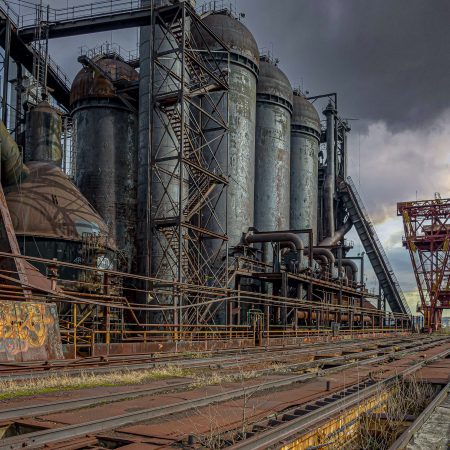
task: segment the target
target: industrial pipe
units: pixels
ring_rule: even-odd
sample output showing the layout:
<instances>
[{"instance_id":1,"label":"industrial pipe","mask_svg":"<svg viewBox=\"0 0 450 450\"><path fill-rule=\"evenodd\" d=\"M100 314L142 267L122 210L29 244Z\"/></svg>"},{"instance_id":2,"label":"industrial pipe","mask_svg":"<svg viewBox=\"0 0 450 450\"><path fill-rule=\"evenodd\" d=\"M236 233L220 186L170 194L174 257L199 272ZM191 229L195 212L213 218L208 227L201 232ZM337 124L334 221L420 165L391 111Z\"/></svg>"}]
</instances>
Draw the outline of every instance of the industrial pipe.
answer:
<instances>
[{"instance_id":1,"label":"industrial pipe","mask_svg":"<svg viewBox=\"0 0 450 450\"><path fill-rule=\"evenodd\" d=\"M353 225L352 221L348 217L346 221L333 235L326 238L321 241L320 246L333 246L335 245L343 239L346 234L350 231Z\"/></svg>"},{"instance_id":2,"label":"industrial pipe","mask_svg":"<svg viewBox=\"0 0 450 450\"><path fill-rule=\"evenodd\" d=\"M9 133L2 121L0 121L0 136L1 180L2 185L5 186L16 184L28 175L29 171L22 161L22 156L16 143Z\"/></svg>"},{"instance_id":3,"label":"industrial pipe","mask_svg":"<svg viewBox=\"0 0 450 450\"><path fill-rule=\"evenodd\" d=\"M303 242L297 234L286 232L269 232L263 233L249 234L245 236L245 243L248 244L256 243L277 242L288 242L293 243L298 254L299 260L299 267L301 267L303 260L304 246Z\"/></svg>"},{"instance_id":4,"label":"industrial pipe","mask_svg":"<svg viewBox=\"0 0 450 450\"><path fill-rule=\"evenodd\" d=\"M302 320L317 320L317 313L314 311L308 312L310 311L297 311L297 319ZM326 321L334 321L336 316L335 317L335 313L327 312L323 312L321 318ZM353 319L353 323L360 322L361 318L361 314L358 312L354 312ZM340 318L342 322L348 322L349 318L348 313L341 313ZM372 321L371 317L367 315L363 315L363 321L366 323L371 323Z\"/></svg>"},{"instance_id":5,"label":"industrial pipe","mask_svg":"<svg viewBox=\"0 0 450 450\"><path fill-rule=\"evenodd\" d=\"M329 262L328 258L324 255L314 255L313 253L313 256L314 260L325 265L328 265L329 263Z\"/></svg>"},{"instance_id":6,"label":"industrial pipe","mask_svg":"<svg viewBox=\"0 0 450 450\"><path fill-rule=\"evenodd\" d=\"M313 259L317 256L323 256L327 258L330 268L334 266L335 262L335 257L334 255L329 249L325 248L318 247L314 247L313 250Z\"/></svg>"},{"instance_id":7,"label":"industrial pipe","mask_svg":"<svg viewBox=\"0 0 450 450\"><path fill-rule=\"evenodd\" d=\"M346 258L342 258L344 259L341 259L341 263L344 268L348 268L351 270L352 274L352 280L350 281L356 281L356 279L358 271L358 267L356 263L351 259Z\"/></svg>"},{"instance_id":8,"label":"industrial pipe","mask_svg":"<svg viewBox=\"0 0 450 450\"><path fill-rule=\"evenodd\" d=\"M327 124L326 134L327 154L326 177L324 183L324 235L327 237L332 237L335 231L334 212L335 179L335 118L336 110L330 102L323 112L326 116Z\"/></svg>"},{"instance_id":9,"label":"industrial pipe","mask_svg":"<svg viewBox=\"0 0 450 450\"><path fill-rule=\"evenodd\" d=\"M342 280L344 286L348 286L349 285L349 281L346 268L342 266L341 267L340 276Z\"/></svg>"}]
</instances>

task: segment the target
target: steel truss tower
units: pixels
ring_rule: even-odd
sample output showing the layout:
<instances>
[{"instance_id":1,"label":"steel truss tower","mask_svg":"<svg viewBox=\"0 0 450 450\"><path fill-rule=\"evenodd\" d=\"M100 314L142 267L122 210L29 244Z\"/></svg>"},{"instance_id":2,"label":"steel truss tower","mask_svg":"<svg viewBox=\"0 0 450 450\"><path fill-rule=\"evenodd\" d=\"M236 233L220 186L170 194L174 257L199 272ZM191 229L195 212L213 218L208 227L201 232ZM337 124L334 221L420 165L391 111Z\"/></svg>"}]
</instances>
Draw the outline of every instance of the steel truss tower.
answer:
<instances>
[{"instance_id":1,"label":"steel truss tower","mask_svg":"<svg viewBox=\"0 0 450 450\"><path fill-rule=\"evenodd\" d=\"M219 199L226 194L228 168L218 164L217 152L228 143L228 83L229 49L204 26L192 7L185 1L174 5L157 8L152 13L150 115L150 198L148 215L149 236L152 240L150 252L150 275L161 280L152 287L153 300L162 305L173 305L173 313L162 312L159 322L184 326L214 324L218 304L208 303L212 296L198 294L198 286L209 286L224 294L228 285L227 228L214 211ZM204 42L214 42L214 52Z\"/></svg>"},{"instance_id":2,"label":"steel truss tower","mask_svg":"<svg viewBox=\"0 0 450 450\"><path fill-rule=\"evenodd\" d=\"M424 325L426 330L435 331L440 328L443 310L450 309L450 199L437 199L431 200L397 203L398 215L403 217L405 235L402 243L409 251L418 287L421 303L421 310L424 315Z\"/></svg>"}]
</instances>

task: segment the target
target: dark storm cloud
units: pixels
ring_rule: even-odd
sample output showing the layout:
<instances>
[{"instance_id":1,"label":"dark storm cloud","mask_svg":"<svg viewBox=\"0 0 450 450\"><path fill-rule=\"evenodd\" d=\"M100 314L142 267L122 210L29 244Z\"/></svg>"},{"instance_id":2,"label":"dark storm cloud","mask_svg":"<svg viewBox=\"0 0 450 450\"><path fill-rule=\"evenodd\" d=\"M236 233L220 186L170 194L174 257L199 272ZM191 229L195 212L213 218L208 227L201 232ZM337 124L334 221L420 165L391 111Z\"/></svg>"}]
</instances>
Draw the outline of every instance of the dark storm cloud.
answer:
<instances>
[{"instance_id":1,"label":"dark storm cloud","mask_svg":"<svg viewBox=\"0 0 450 450\"><path fill-rule=\"evenodd\" d=\"M315 94L327 91L336 91L340 94L342 112L371 122L381 120L385 121L389 128L396 130L413 128L432 122L448 105L450 97L450 34L448 25L450 20L450 1L446 0L238 0L237 7L246 12L245 22L252 31L261 47L273 47L292 83L299 84L303 78L304 88Z\"/></svg>"},{"instance_id":2,"label":"dark storm cloud","mask_svg":"<svg viewBox=\"0 0 450 450\"><path fill-rule=\"evenodd\" d=\"M273 49L294 86L302 86L313 94L328 92L339 92L341 111L344 115L357 117L363 120L356 126L365 131L367 123L382 120L393 130L410 129L432 122L448 105L450 94L450 46L449 42L450 0L234 0L238 10L247 13L244 22L252 31L260 48ZM126 49L136 49L137 35L136 30L123 30L113 32L51 41L51 52L72 76L79 66L75 61L81 45L91 47L102 41L111 40L121 43ZM89 0L48 0L49 4L55 8L84 4ZM196 4L201 5L204 1L198 0Z\"/></svg>"}]
</instances>

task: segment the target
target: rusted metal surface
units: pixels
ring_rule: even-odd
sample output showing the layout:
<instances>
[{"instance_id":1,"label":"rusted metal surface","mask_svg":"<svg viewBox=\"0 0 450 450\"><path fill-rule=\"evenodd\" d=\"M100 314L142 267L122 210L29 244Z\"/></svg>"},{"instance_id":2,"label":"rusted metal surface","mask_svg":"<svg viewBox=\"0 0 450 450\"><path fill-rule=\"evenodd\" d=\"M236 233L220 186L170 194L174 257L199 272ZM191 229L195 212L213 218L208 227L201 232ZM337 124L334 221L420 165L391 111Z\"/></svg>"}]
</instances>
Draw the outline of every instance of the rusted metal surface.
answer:
<instances>
[{"instance_id":1,"label":"rusted metal surface","mask_svg":"<svg viewBox=\"0 0 450 450\"><path fill-rule=\"evenodd\" d=\"M59 320L56 305L48 303L48 304L25 302L14 302L0 301L0 361L27 361L38 360L59 359L63 357L59 327Z\"/></svg>"},{"instance_id":2,"label":"rusted metal surface","mask_svg":"<svg viewBox=\"0 0 450 450\"><path fill-rule=\"evenodd\" d=\"M405 236L402 243L409 251L421 301L420 310L424 316L424 328L429 332L439 330L441 326L443 311L450 308L450 199L435 198L434 200L428 200L397 203L397 215L403 218Z\"/></svg>"},{"instance_id":3,"label":"rusted metal surface","mask_svg":"<svg viewBox=\"0 0 450 450\"><path fill-rule=\"evenodd\" d=\"M20 254L19 244L18 243L9 208L8 207L2 186L0 184L0 216L1 220L0 225L0 250L16 255ZM20 258L0 258L0 269L16 275L20 282L24 284L28 283L27 270L28 262ZM31 295L29 289L24 288L23 293L25 298L29 299Z\"/></svg>"},{"instance_id":4,"label":"rusted metal surface","mask_svg":"<svg viewBox=\"0 0 450 450\"><path fill-rule=\"evenodd\" d=\"M273 231L289 229L290 164L291 135L292 96L292 90L289 80L277 66L266 58L261 57L256 99L256 137L255 160L255 216L254 223L256 228L261 231ZM266 260L272 260L271 255Z\"/></svg>"},{"instance_id":5,"label":"rusted metal surface","mask_svg":"<svg viewBox=\"0 0 450 450\"><path fill-rule=\"evenodd\" d=\"M176 394L166 394L156 397L127 400L116 404L100 405L94 408L60 414L43 415L35 420L27 419L29 425L38 424L49 429L41 432L34 432L25 437L8 439L5 443L10 448L18 448L26 439L34 445L45 442L57 444L60 440L108 429L117 429L115 434L131 442L147 442L164 439L166 446L178 446L185 442L189 434L211 433L212 420L214 420L214 434L240 425L243 417L235 412L245 410L248 423L295 405L301 405L332 394L345 388L349 388L377 375L380 362L367 360L356 372L352 364L342 367L339 374L333 375L334 369L326 369L326 378L317 378L314 373L290 377L268 377L263 380L257 379L200 388ZM420 365L425 364L429 358L437 358L448 352L448 345L434 343L433 352L422 350L411 342L412 350L407 351L420 360ZM416 369L418 365L412 366L410 357L406 357L401 366L395 361L387 362L379 374L386 378L397 376L400 366L402 371L409 372ZM133 417L137 421L144 421L151 418L151 423L137 424L131 421ZM273 391L263 392L270 386L277 388L277 395L273 396ZM302 384L292 384L294 380L311 380ZM221 401L220 407L211 406L211 402ZM195 423L195 428L186 425ZM115 435L108 432L108 436Z\"/></svg>"},{"instance_id":6,"label":"rusted metal surface","mask_svg":"<svg viewBox=\"0 0 450 450\"><path fill-rule=\"evenodd\" d=\"M72 87L72 114L74 129L74 151L76 155L76 184L84 196L103 219L109 229L109 238L116 243L118 254L118 267L125 272L135 271L136 202L137 164L137 113L130 104L125 104L116 92L118 87L112 83L121 83L126 87L129 82L137 82L139 77L137 72L122 61L98 57L95 62L109 77L112 81L95 72L93 68L84 68L77 76Z\"/></svg>"},{"instance_id":7,"label":"rusted metal surface","mask_svg":"<svg viewBox=\"0 0 450 450\"><path fill-rule=\"evenodd\" d=\"M21 183L20 188L10 188L6 195L6 199L11 216L14 229L18 236L29 236L72 241L81 241L84 233L90 233L107 237L109 233L108 228L102 219L92 208L87 201L60 168L52 164L40 162L33 162L28 164L30 175ZM113 242L109 239L107 243L109 247L114 248Z\"/></svg>"},{"instance_id":8,"label":"rusted metal surface","mask_svg":"<svg viewBox=\"0 0 450 450\"><path fill-rule=\"evenodd\" d=\"M80 100L84 100L88 98L93 98L97 99L102 98L109 99L117 97L116 89L111 81L107 79L100 73L93 73L92 69L86 67L78 72L72 84L70 100L71 106ZM96 58L96 64L115 82L137 82L139 79L139 75L135 70L126 63L118 59L102 58Z\"/></svg>"},{"instance_id":9,"label":"rusted metal surface","mask_svg":"<svg viewBox=\"0 0 450 450\"><path fill-rule=\"evenodd\" d=\"M385 338L372 336L376 343L370 344L363 341L330 341L325 344L310 343L304 342L302 346L292 344L288 346L259 348L251 347L228 349L191 349L183 347L168 350L168 354L161 353L163 349L159 347L154 353L110 354L98 357L89 357L59 361L44 361L22 364L4 364L0 366L0 377L12 381L21 379L61 374L72 376L87 371L91 373L108 373L125 367L129 370L151 369L171 364L181 367L196 369L213 365L229 370L233 370L240 365L245 365L247 370L259 370L262 374L266 374L264 368L274 362L286 363L290 370L310 369L322 364L317 360L324 359L331 363L338 364L349 360L345 355L352 355L358 352L357 359L364 359L388 353L393 350L410 349L417 344L417 340L409 338ZM199 352L197 358L185 358L185 353ZM432 341L424 346L434 346Z\"/></svg>"}]
</instances>

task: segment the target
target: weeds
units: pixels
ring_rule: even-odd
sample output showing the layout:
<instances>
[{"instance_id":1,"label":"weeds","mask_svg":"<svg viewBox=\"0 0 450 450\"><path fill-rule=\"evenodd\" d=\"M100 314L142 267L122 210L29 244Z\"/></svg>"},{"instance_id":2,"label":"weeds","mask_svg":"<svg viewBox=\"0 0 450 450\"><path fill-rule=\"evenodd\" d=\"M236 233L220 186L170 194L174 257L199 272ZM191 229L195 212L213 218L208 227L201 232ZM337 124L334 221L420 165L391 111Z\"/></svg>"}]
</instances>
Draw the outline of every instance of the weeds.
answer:
<instances>
[{"instance_id":1,"label":"weeds","mask_svg":"<svg viewBox=\"0 0 450 450\"><path fill-rule=\"evenodd\" d=\"M44 378L32 378L18 382L19 381L0 380L0 400L59 391L69 391L104 386L132 385L141 384L154 380L170 378L192 376L191 372L176 366L168 366L163 368L149 369L137 371L125 370L119 370L101 374L97 374L88 372L83 372L76 376L72 376L65 374L52 374Z\"/></svg>"},{"instance_id":2,"label":"weeds","mask_svg":"<svg viewBox=\"0 0 450 450\"><path fill-rule=\"evenodd\" d=\"M362 448L366 450L381 450L388 449L405 427L404 423L408 416L417 417L429 403L435 394L434 387L430 384L425 383L412 378L408 381L398 380L386 392L388 400L378 410L366 415L360 416L359 423L357 441L357 448Z\"/></svg>"}]
</instances>

